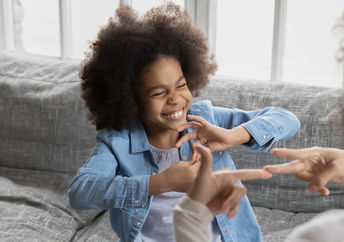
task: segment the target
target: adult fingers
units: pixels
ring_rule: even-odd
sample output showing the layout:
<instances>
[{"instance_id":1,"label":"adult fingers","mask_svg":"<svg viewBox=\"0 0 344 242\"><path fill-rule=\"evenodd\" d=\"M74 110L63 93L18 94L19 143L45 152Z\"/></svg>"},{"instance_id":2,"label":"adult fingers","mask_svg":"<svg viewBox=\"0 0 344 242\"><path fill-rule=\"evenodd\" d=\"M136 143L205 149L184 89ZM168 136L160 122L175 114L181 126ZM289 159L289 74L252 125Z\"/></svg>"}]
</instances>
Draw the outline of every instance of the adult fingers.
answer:
<instances>
[{"instance_id":1,"label":"adult fingers","mask_svg":"<svg viewBox=\"0 0 344 242\"><path fill-rule=\"evenodd\" d=\"M328 196L330 193L329 189L325 187L321 187L319 188L313 185L309 184L307 187L307 192L318 192L325 196Z\"/></svg>"},{"instance_id":2,"label":"adult fingers","mask_svg":"<svg viewBox=\"0 0 344 242\"><path fill-rule=\"evenodd\" d=\"M318 193L319 191L322 195L327 196L331 193L330 192L329 189L325 187L322 187L318 189Z\"/></svg>"},{"instance_id":3,"label":"adult fingers","mask_svg":"<svg viewBox=\"0 0 344 242\"><path fill-rule=\"evenodd\" d=\"M314 153L314 150L309 149L297 149L279 148L275 148L270 151L270 153L273 155L277 157L283 158L287 158L293 160L302 160L307 158L310 154Z\"/></svg>"},{"instance_id":4,"label":"adult fingers","mask_svg":"<svg viewBox=\"0 0 344 242\"><path fill-rule=\"evenodd\" d=\"M260 169L238 169L240 170L230 171L229 174L236 180L247 180L264 179L268 179L272 177L272 175L270 172Z\"/></svg>"},{"instance_id":5,"label":"adult fingers","mask_svg":"<svg viewBox=\"0 0 344 242\"><path fill-rule=\"evenodd\" d=\"M263 169L270 172L274 174L279 174L296 173L302 171L304 168L304 163L298 160L293 160L293 161L281 164L271 165L264 166L264 168Z\"/></svg>"},{"instance_id":6,"label":"adult fingers","mask_svg":"<svg viewBox=\"0 0 344 242\"><path fill-rule=\"evenodd\" d=\"M184 143L188 141L193 139L197 139L197 133L195 132L191 132L193 133L188 133L183 136L179 139L175 145L176 148L178 148Z\"/></svg>"},{"instance_id":7,"label":"adult fingers","mask_svg":"<svg viewBox=\"0 0 344 242\"><path fill-rule=\"evenodd\" d=\"M233 189L230 195L224 202L222 205L223 210L224 209L228 209L230 210L234 208L239 204L241 200L245 195L247 193L247 189L243 186L236 184L235 184Z\"/></svg>"},{"instance_id":8,"label":"adult fingers","mask_svg":"<svg viewBox=\"0 0 344 242\"><path fill-rule=\"evenodd\" d=\"M237 214L239 207L240 206L236 206L235 208L228 211L227 216L228 219L232 218Z\"/></svg>"},{"instance_id":9,"label":"adult fingers","mask_svg":"<svg viewBox=\"0 0 344 242\"><path fill-rule=\"evenodd\" d=\"M315 175L313 174L315 173L311 173L307 171L302 171L300 172L299 172L295 174L296 178L303 181L307 181L307 182L313 179Z\"/></svg>"},{"instance_id":10,"label":"adult fingers","mask_svg":"<svg viewBox=\"0 0 344 242\"><path fill-rule=\"evenodd\" d=\"M207 172L211 172L212 170L212 162L213 160L211 151L207 148L201 145L196 145L195 148L200 155L201 155L202 159L200 170L201 175L202 174Z\"/></svg>"},{"instance_id":11,"label":"adult fingers","mask_svg":"<svg viewBox=\"0 0 344 242\"><path fill-rule=\"evenodd\" d=\"M336 167L334 166L329 166L316 176L310 181L310 185L312 185L318 188L324 187L327 183L336 173Z\"/></svg>"}]
</instances>

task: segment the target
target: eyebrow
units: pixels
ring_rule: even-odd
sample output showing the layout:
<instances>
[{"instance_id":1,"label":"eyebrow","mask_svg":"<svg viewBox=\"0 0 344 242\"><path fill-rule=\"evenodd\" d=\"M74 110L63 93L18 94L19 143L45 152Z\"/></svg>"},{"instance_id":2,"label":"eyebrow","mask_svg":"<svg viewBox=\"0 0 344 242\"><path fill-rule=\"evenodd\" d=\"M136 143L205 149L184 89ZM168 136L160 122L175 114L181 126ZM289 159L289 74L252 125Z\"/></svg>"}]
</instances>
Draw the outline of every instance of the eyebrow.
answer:
<instances>
[{"instance_id":1,"label":"eyebrow","mask_svg":"<svg viewBox=\"0 0 344 242\"><path fill-rule=\"evenodd\" d=\"M157 85L159 86L155 86L148 89L147 92L149 92L153 90L158 89L166 88L168 86L164 85ZM176 84L180 83L185 77L183 75L180 77L179 78L176 82Z\"/></svg>"}]
</instances>

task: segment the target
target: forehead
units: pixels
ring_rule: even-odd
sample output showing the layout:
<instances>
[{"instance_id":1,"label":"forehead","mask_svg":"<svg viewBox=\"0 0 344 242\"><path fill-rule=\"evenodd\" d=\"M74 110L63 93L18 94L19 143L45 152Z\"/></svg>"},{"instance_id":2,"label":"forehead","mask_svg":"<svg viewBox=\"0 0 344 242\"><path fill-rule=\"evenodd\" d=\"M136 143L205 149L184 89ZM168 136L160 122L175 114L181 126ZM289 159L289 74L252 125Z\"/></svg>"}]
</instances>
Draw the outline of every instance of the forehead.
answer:
<instances>
[{"instance_id":1,"label":"forehead","mask_svg":"<svg viewBox=\"0 0 344 242\"><path fill-rule=\"evenodd\" d=\"M161 57L155 62L150 66L142 72L141 76L143 83L142 83L145 88L149 88L160 85L174 85L180 78L183 74L181 67L178 61L175 59L171 57Z\"/></svg>"}]
</instances>

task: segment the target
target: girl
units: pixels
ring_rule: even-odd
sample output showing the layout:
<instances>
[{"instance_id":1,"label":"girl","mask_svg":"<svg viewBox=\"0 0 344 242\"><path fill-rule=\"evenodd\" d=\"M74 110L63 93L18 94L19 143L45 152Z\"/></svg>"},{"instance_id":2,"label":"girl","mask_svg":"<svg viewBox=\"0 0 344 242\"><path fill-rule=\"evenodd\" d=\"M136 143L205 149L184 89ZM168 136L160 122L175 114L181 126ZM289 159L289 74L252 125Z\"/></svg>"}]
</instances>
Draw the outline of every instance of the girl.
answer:
<instances>
[{"instance_id":1,"label":"girl","mask_svg":"<svg viewBox=\"0 0 344 242\"><path fill-rule=\"evenodd\" d=\"M211 124L227 129L231 142L224 149L241 144L251 149L267 151L274 142L293 136L301 124L294 115L284 109L268 108L250 112L215 107L208 101L191 104L191 96L197 96L201 88L205 87L209 80L209 76L215 72L217 66L213 58L209 56L206 39L198 29L193 26L187 14L179 9L176 5L171 3L152 9L140 19L129 7L120 7L116 12L116 16L99 32L97 40L91 45L91 52L84 62L80 71L82 96L90 112L90 119L99 131L96 146L90 157L70 183L69 191L70 203L75 209L109 209L111 223L113 228L122 241L174 241L173 222L173 208L190 188L200 165L199 161L188 162L192 157L192 146L189 140L176 149L177 140L185 134L190 133L191 129L178 131L185 123L187 114L200 116ZM211 224L212 241L262 241L261 232L246 195L241 202L236 216L230 220L223 214L217 216ZM213 152L213 169L229 168L234 170L235 166L228 152Z\"/></svg>"}]
</instances>

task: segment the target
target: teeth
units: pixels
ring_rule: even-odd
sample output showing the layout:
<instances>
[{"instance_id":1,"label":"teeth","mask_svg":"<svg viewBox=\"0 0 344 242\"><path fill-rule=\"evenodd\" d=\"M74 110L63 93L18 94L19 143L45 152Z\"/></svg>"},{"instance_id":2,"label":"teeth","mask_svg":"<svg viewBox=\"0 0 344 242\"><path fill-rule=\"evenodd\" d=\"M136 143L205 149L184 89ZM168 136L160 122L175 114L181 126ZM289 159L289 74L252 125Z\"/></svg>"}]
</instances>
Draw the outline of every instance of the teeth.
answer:
<instances>
[{"instance_id":1,"label":"teeth","mask_svg":"<svg viewBox=\"0 0 344 242\"><path fill-rule=\"evenodd\" d=\"M169 118L172 118L176 119L181 117L183 113L183 112L181 109L180 111L167 115Z\"/></svg>"}]
</instances>

